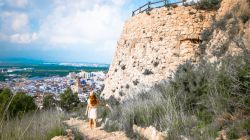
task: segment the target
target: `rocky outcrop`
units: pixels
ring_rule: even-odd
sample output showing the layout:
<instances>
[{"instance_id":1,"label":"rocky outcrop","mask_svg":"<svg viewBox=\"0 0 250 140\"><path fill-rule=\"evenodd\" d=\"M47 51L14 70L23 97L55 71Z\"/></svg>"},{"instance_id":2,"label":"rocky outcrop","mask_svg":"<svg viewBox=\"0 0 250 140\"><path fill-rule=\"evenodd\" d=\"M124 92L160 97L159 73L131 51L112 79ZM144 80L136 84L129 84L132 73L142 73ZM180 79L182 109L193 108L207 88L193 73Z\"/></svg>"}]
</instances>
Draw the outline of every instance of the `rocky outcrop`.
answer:
<instances>
[{"instance_id":1,"label":"rocky outcrop","mask_svg":"<svg viewBox=\"0 0 250 140\"><path fill-rule=\"evenodd\" d=\"M133 90L141 86L151 86L155 83L164 79L170 76L172 72L174 72L179 64L183 63L188 60L195 63L198 58L196 52L197 52L201 37L200 36L202 31L208 27L209 27L215 15L214 12L209 12L201 10L197 10L189 6L180 6L175 8L172 7L168 8L153 9L149 14L145 13L140 14L133 17L126 22L121 38L118 42L116 52L108 73L109 76L105 84L105 88L102 94L106 99L113 95L117 99L123 99Z\"/></svg>"},{"instance_id":2,"label":"rocky outcrop","mask_svg":"<svg viewBox=\"0 0 250 140\"><path fill-rule=\"evenodd\" d=\"M167 135L162 132L157 131L155 127L152 126L144 128L134 125L133 126L133 131L134 133L139 135L140 136L149 140L163 140L167 139Z\"/></svg>"},{"instance_id":3,"label":"rocky outcrop","mask_svg":"<svg viewBox=\"0 0 250 140\"><path fill-rule=\"evenodd\" d=\"M250 24L235 26L235 22L239 23L239 20L235 18L228 18L226 14L231 12L233 6L227 3L229 2L235 5L235 1L229 1L223 0L221 7L218 11L208 11L198 10L190 6L166 7L154 9L148 13L142 13L134 16L126 22L123 32L120 39L117 44L116 52L108 73L108 77L105 82L105 87L103 93L101 94L106 100L112 96L120 101L126 99L126 97L136 93L135 91L144 87L150 87L156 83L166 79L176 71L177 67L187 61L194 63L198 62L200 58L204 58L210 61L216 61L228 54L235 54L244 50L238 46L240 42L231 41L237 39L232 37L233 34L238 38L246 38L250 36L242 37L248 32L249 28L244 27ZM215 25L220 27L220 23L222 27L216 28L218 27L213 28ZM217 21L219 23L212 24Z\"/></svg>"},{"instance_id":4,"label":"rocky outcrop","mask_svg":"<svg viewBox=\"0 0 250 140\"><path fill-rule=\"evenodd\" d=\"M51 140L74 140L74 138L75 140L74 135L71 129L67 129L66 132L67 132L67 136L57 136L52 138Z\"/></svg>"},{"instance_id":5,"label":"rocky outcrop","mask_svg":"<svg viewBox=\"0 0 250 140\"><path fill-rule=\"evenodd\" d=\"M209 29L203 31L203 41L201 45L204 49L205 47L204 54L204 59L209 61L211 62L215 62L228 55L234 55L245 52L250 50L250 38L249 28L250 22L245 23L242 21L242 17L245 16L249 16L250 14L250 5L247 4L247 0L224 0L221 2L221 6L216 15L216 19L213 24Z\"/></svg>"}]
</instances>

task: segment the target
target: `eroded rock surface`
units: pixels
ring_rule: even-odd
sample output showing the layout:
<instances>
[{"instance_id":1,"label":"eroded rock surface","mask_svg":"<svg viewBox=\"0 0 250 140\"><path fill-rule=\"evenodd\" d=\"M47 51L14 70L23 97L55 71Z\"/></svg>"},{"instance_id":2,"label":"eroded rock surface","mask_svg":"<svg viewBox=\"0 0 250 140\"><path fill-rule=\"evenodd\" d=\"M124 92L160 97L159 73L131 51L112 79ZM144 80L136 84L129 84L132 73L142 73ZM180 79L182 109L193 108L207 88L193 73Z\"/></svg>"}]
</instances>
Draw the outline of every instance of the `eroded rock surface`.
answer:
<instances>
[{"instance_id":1,"label":"eroded rock surface","mask_svg":"<svg viewBox=\"0 0 250 140\"><path fill-rule=\"evenodd\" d=\"M164 79L171 75L171 73L175 71L178 65L188 60L195 63L197 61L198 57L196 53L201 39L200 35L203 30L210 26L211 23L214 18L215 14L214 12L209 12L201 10L197 10L191 7L180 6L175 8L162 8L153 10L148 14L144 13L136 15L127 21L120 39L117 44L116 52L112 63L108 73L109 77L106 81L104 90L102 94L106 99L113 95L116 99L121 100L125 98L129 93L130 91L142 86L151 86L155 83Z\"/></svg>"}]
</instances>

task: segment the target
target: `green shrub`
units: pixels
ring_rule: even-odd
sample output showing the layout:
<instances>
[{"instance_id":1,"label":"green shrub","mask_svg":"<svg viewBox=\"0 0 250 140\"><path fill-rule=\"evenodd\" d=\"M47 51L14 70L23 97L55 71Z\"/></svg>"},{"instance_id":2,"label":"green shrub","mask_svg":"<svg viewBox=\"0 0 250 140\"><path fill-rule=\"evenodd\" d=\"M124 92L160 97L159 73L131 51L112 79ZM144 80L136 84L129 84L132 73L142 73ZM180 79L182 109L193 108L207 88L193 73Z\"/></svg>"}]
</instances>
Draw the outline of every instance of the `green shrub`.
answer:
<instances>
[{"instance_id":1,"label":"green shrub","mask_svg":"<svg viewBox=\"0 0 250 140\"><path fill-rule=\"evenodd\" d=\"M241 21L244 23L246 23L249 19L249 15L244 15L244 14L240 16Z\"/></svg>"},{"instance_id":2,"label":"green shrub","mask_svg":"<svg viewBox=\"0 0 250 140\"><path fill-rule=\"evenodd\" d=\"M11 89L4 89L0 94L0 117L3 117L4 119L9 118L13 118L17 116L20 117L22 117L24 114L25 113L32 111L34 111L37 107L34 101L33 97L29 96L24 93L16 93L15 95L9 90Z\"/></svg>"},{"instance_id":3,"label":"green shrub","mask_svg":"<svg viewBox=\"0 0 250 140\"><path fill-rule=\"evenodd\" d=\"M235 128L233 128L231 129L227 132L227 137L228 135L229 139L235 139L239 138L238 132L239 133L237 129Z\"/></svg>"},{"instance_id":4,"label":"green shrub","mask_svg":"<svg viewBox=\"0 0 250 140\"><path fill-rule=\"evenodd\" d=\"M104 127L105 131L110 132L118 131L119 129L119 123L116 121L107 121Z\"/></svg>"},{"instance_id":5,"label":"green shrub","mask_svg":"<svg viewBox=\"0 0 250 140\"><path fill-rule=\"evenodd\" d=\"M154 73L150 70L148 69L145 69L143 73L143 75L150 75Z\"/></svg>"},{"instance_id":6,"label":"green shrub","mask_svg":"<svg viewBox=\"0 0 250 140\"><path fill-rule=\"evenodd\" d=\"M59 136L66 135L64 128L60 127L57 127L53 128L49 133L48 131L47 138L45 139L50 140L54 137L57 136Z\"/></svg>"},{"instance_id":7,"label":"green shrub","mask_svg":"<svg viewBox=\"0 0 250 140\"><path fill-rule=\"evenodd\" d=\"M55 108L56 106L56 101L53 96L54 95L47 95L49 96L45 96L43 100L43 108L46 109Z\"/></svg>"},{"instance_id":8,"label":"green shrub","mask_svg":"<svg viewBox=\"0 0 250 140\"><path fill-rule=\"evenodd\" d=\"M78 129L74 128L73 128L72 132L73 132L75 138L73 139L76 140L84 140L84 135L83 137L82 133L80 133Z\"/></svg>"},{"instance_id":9,"label":"green shrub","mask_svg":"<svg viewBox=\"0 0 250 140\"><path fill-rule=\"evenodd\" d=\"M240 137L245 135L249 135L250 129L250 120L238 120L229 125L227 132L228 138L231 139L236 139Z\"/></svg>"},{"instance_id":10,"label":"green shrub","mask_svg":"<svg viewBox=\"0 0 250 140\"><path fill-rule=\"evenodd\" d=\"M213 29L212 31L209 27L208 29L205 29L201 34L201 39L204 41L209 41L211 38L212 33Z\"/></svg>"},{"instance_id":11,"label":"green shrub","mask_svg":"<svg viewBox=\"0 0 250 140\"><path fill-rule=\"evenodd\" d=\"M76 93L72 93L74 92L69 88L68 89L63 92L65 93L60 94L60 104L63 110L64 109L65 111L69 111L67 112L74 110L74 108L77 108L80 102L80 101L77 94Z\"/></svg>"},{"instance_id":12,"label":"green shrub","mask_svg":"<svg viewBox=\"0 0 250 140\"><path fill-rule=\"evenodd\" d=\"M101 106L97 108L98 116L98 118L102 118L103 120L108 117L108 115L110 112L109 108L108 110L107 107Z\"/></svg>"},{"instance_id":13,"label":"green shrub","mask_svg":"<svg viewBox=\"0 0 250 140\"><path fill-rule=\"evenodd\" d=\"M219 8L221 0L200 0L200 2L198 4L198 8L208 10L214 10Z\"/></svg>"},{"instance_id":14,"label":"green shrub","mask_svg":"<svg viewBox=\"0 0 250 140\"><path fill-rule=\"evenodd\" d=\"M18 115L19 117L23 116L24 113L30 111L34 111L37 107L34 101L33 97L29 96L24 93L16 93L16 94L13 98L13 100L12 100L10 105L8 111L11 117L16 117Z\"/></svg>"},{"instance_id":15,"label":"green shrub","mask_svg":"<svg viewBox=\"0 0 250 140\"><path fill-rule=\"evenodd\" d=\"M6 117L4 115L5 113L4 112L7 108L10 101L13 95L11 91L9 90L11 89L3 89L2 91L1 89L0 96L0 117Z\"/></svg>"},{"instance_id":16,"label":"green shrub","mask_svg":"<svg viewBox=\"0 0 250 140\"><path fill-rule=\"evenodd\" d=\"M216 137L221 127L216 120L218 117L226 111L232 114L236 114L239 110L244 113L250 112L248 103L250 87L250 75L249 54L244 56L227 57L220 62L212 64L204 61L197 65L193 65L187 62L179 67L173 77L168 82L164 82L155 86L149 91L142 91L129 99L119 104L115 105L113 111L109 114L109 118L114 121L117 121L121 123L121 129L125 130L128 135L132 135L132 128L133 124L144 127L152 125L161 131L168 131L171 139L179 139L180 134L186 136L192 139L212 139ZM240 127L240 133L244 131L250 126L246 125L244 127ZM234 129L231 130L230 135L234 136Z\"/></svg>"}]
</instances>

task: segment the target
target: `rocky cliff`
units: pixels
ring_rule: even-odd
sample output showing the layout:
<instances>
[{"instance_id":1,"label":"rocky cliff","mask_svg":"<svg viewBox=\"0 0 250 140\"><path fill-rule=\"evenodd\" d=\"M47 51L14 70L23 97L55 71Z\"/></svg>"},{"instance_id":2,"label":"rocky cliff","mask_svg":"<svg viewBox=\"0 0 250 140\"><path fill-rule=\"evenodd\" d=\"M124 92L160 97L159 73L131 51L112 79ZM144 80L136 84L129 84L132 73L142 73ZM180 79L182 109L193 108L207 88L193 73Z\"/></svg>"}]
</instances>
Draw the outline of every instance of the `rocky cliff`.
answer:
<instances>
[{"instance_id":1,"label":"rocky cliff","mask_svg":"<svg viewBox=\"0 0 250 140\"><path fill-rule=\"evenodd\" d=\"M119 100L122 100L133 93L134 94L137 89L143 87L149 87L158 82L167 79L176 70L177 66L187 61L194 63L196 63L202 58L206 58L212 61L218 60L217 59L222 56L217 56L211 52L213 52L225 44L229 38L227 33L223 31L213 30L211 28L215 20L220 20L227 12L231 10L222 6L220 7L225 8L217 11L210 11L198 10L190 6L180 6L176 7L165 7L158 9L154 9L148 13L142 13L130 18L125 24L121 37L117 44L116 52L109 70L102 96L106 99L112 96ZM209 39L204 38L204 31L209 31ZM231 52L239 52L239 50L235 50L233 46L232 49L227 48L227 50L231 50ZM229 3L225 2L224 5ZM218 47L217 44L221 44Z\"/></svg>"}]
</instances>

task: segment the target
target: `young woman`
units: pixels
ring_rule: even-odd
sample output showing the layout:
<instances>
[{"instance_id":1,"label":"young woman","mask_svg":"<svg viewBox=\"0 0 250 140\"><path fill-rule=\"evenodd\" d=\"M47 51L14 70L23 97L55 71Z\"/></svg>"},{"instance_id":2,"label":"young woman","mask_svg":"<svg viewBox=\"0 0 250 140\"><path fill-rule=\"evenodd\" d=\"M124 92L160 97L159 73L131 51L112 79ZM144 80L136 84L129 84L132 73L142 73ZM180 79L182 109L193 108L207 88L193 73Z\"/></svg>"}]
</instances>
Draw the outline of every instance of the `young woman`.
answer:
<instances>
[{"instance_id":1,"label":"young woman","mask_svg":"<svg viewBox=\"0 0 250 140\"><path fill-rule=\"evenodd\" d=\"M97 106L99 103L99 102L96 97L93 91L91 91L90 94L89 98L87 102L87 105L85 115L89 114L88 115L89 121L89 126L92 130L93 127L92 126L92 123L95 129L96 127L97 111Z\"/></svg>"}]
</instances>

